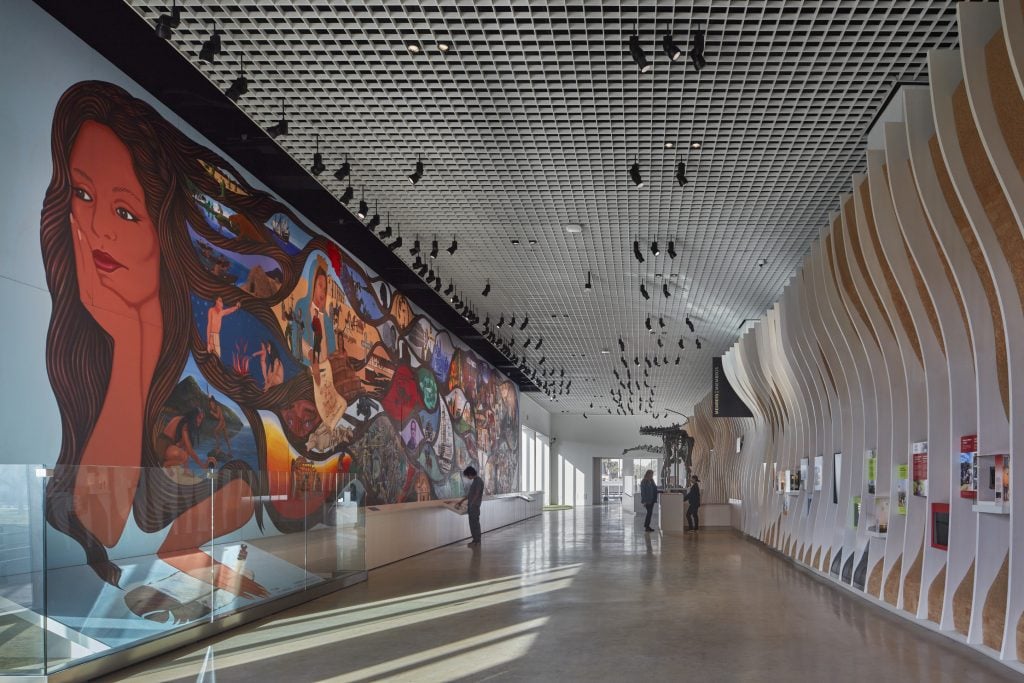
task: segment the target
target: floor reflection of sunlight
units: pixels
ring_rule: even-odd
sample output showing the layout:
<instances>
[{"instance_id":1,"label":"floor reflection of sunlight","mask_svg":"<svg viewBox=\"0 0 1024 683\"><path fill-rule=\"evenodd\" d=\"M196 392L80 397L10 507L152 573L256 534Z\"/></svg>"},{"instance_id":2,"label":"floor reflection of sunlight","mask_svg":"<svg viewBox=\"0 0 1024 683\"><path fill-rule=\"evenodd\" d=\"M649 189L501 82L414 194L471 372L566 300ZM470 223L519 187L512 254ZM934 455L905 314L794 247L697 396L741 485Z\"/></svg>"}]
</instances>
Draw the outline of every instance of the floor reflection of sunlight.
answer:
<instances>
[{"instance_id":1,"label":"floor reflection of sunlight","mask_svg":"<svg viewBox=\"0 0 1024 683\"><path fill-rule=\"evenodd\" d=\"M377 665L332 677L328 680L340 683L354 683L361 681L447 680L457 677L466 677L513 660L526 654L538 634L537 630L547 622L547 616L499 629L426 650Z\"/></svg>"},{"instance_id":2,"label":"floor reflection of sunlight","mask_svg":"<svg viewBox=\"0 0 1024 683\"><path fill-rule=\"evenodd\" d=\"M575 564L550 569L477 582L285 619L274 620L256 630L231 635L216 649L217 668L222 670L232 666L250 664L257 659L266 659L310 649L336 645L341 642L398 628L410 627L436 619L447 618L507 602L529 598L567 588L582 565ZM206 653L201 651L178 659L165 666L153 668L150 673L160 672L162 680L167 675L186 675L189 670L194 672ZM492 666L499 660L504 661L506 650L517 652L528 647L535 635L514 637L515 646L508 640L489 647L497 650L480 659L481 665L486 661ZM472 640L486 644L488 638L505 638L497 635L507 628L429 650L459 649ZM407 658L410 666L439 655L418 653ZM478 658L476 653L471 653L464 663L460 657L460 671ZM393 670L398 659L378 666ZM533 629L541 624L527 621Z\"/></svg>"}]
</instances>

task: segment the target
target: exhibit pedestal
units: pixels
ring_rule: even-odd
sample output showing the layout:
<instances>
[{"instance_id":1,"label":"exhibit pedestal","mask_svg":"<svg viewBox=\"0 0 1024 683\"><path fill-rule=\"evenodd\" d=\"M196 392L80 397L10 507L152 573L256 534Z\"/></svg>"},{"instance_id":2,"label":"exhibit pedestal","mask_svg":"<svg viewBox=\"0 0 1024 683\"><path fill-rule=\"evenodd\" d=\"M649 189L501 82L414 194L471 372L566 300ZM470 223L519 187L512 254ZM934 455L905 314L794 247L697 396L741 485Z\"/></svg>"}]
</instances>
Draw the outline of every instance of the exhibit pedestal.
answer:
<instances>
[{"instance_id":1,"label":"exhibit pedestal","mask_svg":"<svg viewBox=\"0 0 1024 683\"><path fill-rule=\"evenodd\" d=\"M687 504L684 499L684 495L679 493L663 493L659 495L659 500L661 511L660 525L662 530L680 532L686 529L685 513Z\"/></svg>"}]
</instances>

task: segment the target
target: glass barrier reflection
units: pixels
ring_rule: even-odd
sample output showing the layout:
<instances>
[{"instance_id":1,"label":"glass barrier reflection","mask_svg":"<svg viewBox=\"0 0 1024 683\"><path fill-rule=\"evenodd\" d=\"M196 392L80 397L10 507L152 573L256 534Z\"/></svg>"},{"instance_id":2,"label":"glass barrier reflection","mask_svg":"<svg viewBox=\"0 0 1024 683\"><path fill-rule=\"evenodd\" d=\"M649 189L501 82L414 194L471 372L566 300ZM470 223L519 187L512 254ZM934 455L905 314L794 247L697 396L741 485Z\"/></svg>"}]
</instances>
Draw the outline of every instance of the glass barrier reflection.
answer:
<instances>
[{"instance_id":1,"label":"glass barrier reflection","mask_svg":"<svg viewBox=\"0 0 1024 683\"><path fill-rule=\"evenodd\" d=\"M209 623L259 604L358 574L365 570L361 486L354 476L305 463L286 471L257 472L246 468L234 469L211 461L207 467L126 468L82 466L48 469L38 466L0 466L0 675L49 673L202 623Z\"/></svg>"}]
</instances>

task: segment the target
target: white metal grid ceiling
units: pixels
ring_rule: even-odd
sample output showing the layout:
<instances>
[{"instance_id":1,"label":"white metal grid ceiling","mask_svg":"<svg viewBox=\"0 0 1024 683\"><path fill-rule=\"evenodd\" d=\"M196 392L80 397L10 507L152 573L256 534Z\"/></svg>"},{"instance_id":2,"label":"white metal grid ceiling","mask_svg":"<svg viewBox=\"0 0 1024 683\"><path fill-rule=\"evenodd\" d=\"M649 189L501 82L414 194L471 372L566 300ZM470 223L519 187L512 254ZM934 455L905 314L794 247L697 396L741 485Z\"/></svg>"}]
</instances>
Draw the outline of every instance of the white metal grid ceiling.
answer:
<instances>
[{"instance_id":1,"label":"white metal grid ceiling","mask_svg":"<svg viewBox=\"0 0 1024 683\"><path fill-rule=\"evenodd\" d=\"M283 98L291 131L278 142L308 168L318 133L328 169L319 180L338 197L346 187L331 176L348 154L358 203L360 186L402 230L404 261L413 263L408 250L417 234L426 255L435 236L441 249L434 268L471 301L481 319L530 315L526 331L501 329L506 340L544 339L542 350L524 352L532 368L564 368L572 391L546 406L555 411L606 413L624 354L636 378L655 387L652 413L687 413L710 388L710 359L734 342L745 319L756 318L775 301L862 161L865 129L896 82L924 78L927 50L956 45L955 2L915 0L696 0L690 3L544 2L537 0L390 0L386 2L300 2L293 0L182 1L182 20L170 41L215 83L226 89L244 60L250 87L238 106L266 128L278 121ZM707 66L698 74L685 57L673 64L660 46L667 30L686 51L695 28L705 29ZM635 26L654 70L641 75L626 46ZM210 65L197 56L214 27L222 31L223 53ZM169 0L129 0L150 23L171 9ZM421 154L426 172L417 186L405 180ZM690 184L681 189L673 178L677 161L685 161ZM635 188L626 171L637 158L646 186ZM644 355L670 360L643 377ZM646 261L639 265L631 252L638 239ZM455 234L460 248L452 257L444 251ZM673 260L665 252L671 238L679 255ZM423 47L419 55L405 49L409 40ZM582 224L582 234L567 234L568 224ZM448 54L436 48L439 40L452 43ZM645 283L652 299L642 299L639 284ZM594 289L583 289L590 270ZM662 255L649 252L656 238ZM644 328L650 314L655 334Z\"/></svg>"}]
</instances>

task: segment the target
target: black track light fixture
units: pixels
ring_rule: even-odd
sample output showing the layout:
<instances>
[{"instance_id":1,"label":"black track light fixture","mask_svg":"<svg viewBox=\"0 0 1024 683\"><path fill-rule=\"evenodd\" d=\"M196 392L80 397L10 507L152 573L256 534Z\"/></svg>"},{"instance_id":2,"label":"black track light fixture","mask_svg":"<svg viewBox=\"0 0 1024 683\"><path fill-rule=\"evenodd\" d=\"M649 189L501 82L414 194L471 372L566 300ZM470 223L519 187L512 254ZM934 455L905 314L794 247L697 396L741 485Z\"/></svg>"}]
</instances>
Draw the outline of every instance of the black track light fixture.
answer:
<instances>
[{"instance_id":1,"label":"black track light fixture","mask_svg":"<svg viewBox=\"0 0 1024 683\"><path fill-rule=\"evenodd\" d=\"M650 317L649 316L646 318L645 325L645 329L650 332L653 332L653 328L652 326Z\"/></svg>"},{"instance_id":2,"label":"black track light fixture","mask_svg":"<svg viewBox=\"0 0 1024 683\"><path fill-rule=\"evenodd\" d=\"M618 340L618 344L621 352L624 352L625 348L625 346L624 342L621 337Z\"/></svg>"},{"instance_id":3,"label":"black track light fixture","mask_svg":"<svg viewBox=\"0 0 1024 683\"><path fill-rule=\"evenodd\" d=\"M392 228L390 224L390 211L387 214L387 220L385 229L379 235L382 240L390 238L392 234Z\"/></svg>"},{"instance_id":4,"label":"black track light fixture","mask_svg":"<svg viewBox=\"0 0 1024 683\"><path fill-rule=\"evenodd\" d=\"M413 246L409 250L410 255L417 256L420 252L420 242L417 236L414 240ZM416 260L419 261L419 259Z\"/></svg>"},{"instance_id":5,"label":"black track light fixture","mask_svg":"<svg viewBox=\"0 0 1024 683\"><path fill-rule=\"evenodd\" d=\"M674 244L674 240L670 240L668 244L667 253L671 259L675 259L677 255Z\"/></svg>"},{"instance_id":6,"label":"black track light fixture","mask_svg":"<svg viewBox=\"0 0 1024 683\"><path fill-rule=\"evenodd\" d=\"M285 116L285 103L282 98L281 105L281 117L278 122L267 129L267 133L274 139L288 134L289 130L289 123Z\"/></svg>"},{"instance_id":7,"label":"black track light fixture","mask_svg":"<svg viewBox=\"0 0 1024 683\"><path fill-rule=\"evenodd\" d=\"M677 166L675 177L680 187L687 185L689 181L686 175L686 166L684 161L680 161Z\"/></svg>"},{"instance_id":8,"label":"black track light fixture","mask_svg":"<svg viewBox=\"0 0 1024 683\"><path fill-rule=\"evenodd\" d=\"M352 200L354 196L354 190L350 183L340 198L341 203L348 205Z\"/></svg>"},{"instance_id":9,"label":"black track light fixture","mask_svg":"<svg viewBox=\"0 0 1024 683\"><path fill-rule=\"evenodd\" d=\"M662 316L658 320L660 328L662 328L662 329L666 327L666 324Z\"/></svg>"},{"instance_id":10,"label":"black track light fixture","mask_svg":"<svg viewBox=\"0 0 1024 683\"><path fill-rule=\"evenodd\" d=\"M199 55L200 60L210 64L214 63L217 55L220 54L222 48L221 43L221 33L214 24L214 28L211 34L201 47Z\"/></svg>"},{"instance_id":11,"label":"black track light fixture","mask_svg":"<svg viewBox=\"0 0 1024 683\"><path fill-rule=\"evenodd\" d=\"M357 215L360 220L365 220L369 212L369 208L367 203L365 200L365 185L361 187L361 196L358 209L357 211Z\"/></svg>"},{"instance_id":12,"label":"black track light fixture","mask_svg":"<svg viewBox=\"0 0 1024 683\"><path fill-rule=\"evenodd\" d=\"M538 364L539 365L543 365L546 360L546 358L547 357L543 356L539 359Z\"/></svg>"},{"instance_id":13,"label":"black track light fixture","mask_svg":"<svg viewBox=\"0 0 1024 683\"><path fill-rule=\"evenodd\" d=\"M657 340L657 344L659 348L663 348L664 344L663 345L663 340L659 337Z\"/></svg>"},{"instance_id":14,"label":"black track light fixture","mask_svg":"<svg viewBox=\"0 0 1024 683\"><path fill-rule=\"evenodd\" d=\"M516 326L517 322L515 314L513 314L509 322L509 326L510 328L514 328Z\"/></svg>"},{"instance_id":15,"label":"black track light fixture","mask_svg":"<svg viewBox=\"0 0 1024 683\"><path fill-rule=\"evenodd\" d=\"M672 61L677 61L682 56L683 51L675 42L671 34L666 33L663 37L662 42L664 51Z\"/></svg>"},{"instance_id":16,"label":"black track light fixture","mask_svg":"<svg viewBox=\"0 0 1024 683\"><path fill-rule=\"evenodd\" d=\"M540 349L542 344L543 344L543 339L544 338L540 337L534 347L537 351L538 350Z\"/></svg>"},{"instance_id":17,"label":"black track light fixture","mask_svg":"<svg viewBox=\"0 0 1024 683\"><path fill-rule=\"evenodd\" d=\"M339 169L334 173L334 178L339 181L343 181L350 176L351 172L351 168L350 164L348 160L348 156L346 153L345 158L343 163Z\"/></svg>"},{"instance_id":18,"label":"black track light fixture","mask_svg":"<svg viewBox=\"0 0 1024 683\"><path fill-rule=\"evenodd\" d=\"M657 241L656 240L651 242L651 251L654 256L659 256L660 254L660 249L659 249Z\"/></svg>"},{"instance_id":19,"label":"black track light fixture","mask_svg":"<svg viewBox=\"0 0 1024 683\"><path fill-rule=\"evenodd\" d=\"M225 93L228 98L237 103L240 98L248 92L249 82L244 73L244 55L240 55L240 71L239 76L234 79Z\"/></svg>"},{"instance_id":20,"label":"black track light fixture","mask_svg":"<svg viewBox=\"0 0 1024 683\"><path fill-rule=\"evenodd\" d=\"M635 161L629 170L629 177L637 188L642 188L645 186L642 178L638 161Z\"/></svg>"},{"instance_id":21,"label":"black track light fixture","mask_svg":"<svg viewBox=\"0 0 1024 683\"><path fill-rule=\"evenodd\" d=\"M680 356L677 355L677 356L674 363L675 365L679 365L681 360Z\"/></svg>"},{"instance_id":22,"label":"black track light fixture","mask_svg":"<svg viewBox=\"0 0 1024 683\"><path fill-rule=\"evenodd\" d=\"M591 271L588 271L587 278L584 288L586 292L590 292L592 289Z\"/></svg>"},{"instance_id":23,"label":"black track light fixture","mask_svg":"<svg viewBox=\"0 0 1024 683\"><path fill-rule=\"evenodd\" d=\"M433 284L436 278L435 272L431 268L428 273L426 278L426 282L429 284Z\"/></svg>"},{"instance_id":24,"label":"black track light fixture","mask_svg":"<svg viewBox=\"0 0 1024 683\"><path fill-rule=\"evenodd\" d=\"M633 244L633 252L636 259L640 263L644 263L645 259L642 253L641 253L638 240L635 240Z\"/></svg>"},{"instance_id":25,"label":"black track light fixture","mask_svg":"<svg viewBox=\"0 0 1024 683\"><path fill-rule=\"evenodd\" d=\"M528 337L523 343L523 348L525 349L529 348L529 347L532 342L532 338Z\"/></svg>"},{"instance_id":26,"label":"black track light fixture","mask_svg":"<svg viewBox=\"0 0 1024 683\"><path fill-rule=\"evenodd\" d=\"M696 71L700 71L707 65L704 57L705 41L705 32L698 28L693 33L693 46L689 52L690 59Z\"/></svg>"},{"instance_id":27,"label":"black track light fixture","mask_svg":"<svg viewBox=\"0 0 1024 683\"><path fill-rule=\"evenodd\" d=\"M677 342L680 349L685 349L685 346L684 341L681 337Z\"/></svg>"},{"instance_id":28,"label":"black track light fixture","mask_svg":"<svg viewBox=\"0 0 1024 683\"><path fill-rule=\"evenodd\" d=\"M454 255L454 254L458 249L458 243L456 237L453 235L452 241L450 245L446 250L450 255Z\"/></svg>"},{"instance_id":29,"label":"black track light fixture","mask_svg":"<svg viewBox=\"0 0 1024 683\"><path fill-rule=\"evenodd\" d=\"M643 48L641 47L639 35L635 33L628 38L628 45L630 54L633 60L638 66L640 73L647 73L651 70L652 65L648 60Z\"/></svg>"},{"instance_id":30,"label":"black track light fixture","mask_svg":"<svg viewBox=\"0 0 1024 683\"><path fill-rule=\"evenodd\" d=\"M401 233L400 224L396 224L396 231L397 235L395 241L388 247L393 251L401 247L403 243L403 239Z\"/></svg>"},{"instance_id":31,"label":"black track light fixture","mask_svg":"<svg viewBox=\"0 0 1024 683\"><path fill-rule=\"evenodd\" d=\"M434 284L434 291L436 292L440 292L441 287L442 283L442 279L440 277L436 277Z\"/></svg>"},{"instance_id":32,"label":"black track light fixture","mask_svg":"<svg viewBox=\"0 0 1024 683\"><path fill-rule=\"evenodd\" d=\"M407 177L411 184L416 185L421 179L423 175L424 171L424 167L421 159L418 155L418 159L414 168L414 171Z\"/></svg>"},{"instance_id":33,"label":"black track light fixture","mask_svg":"<svg viewBox=\"0 0 1024 683\"><path fill-rule=\"evenodd\" d=\"M432 240L431 249L429 255L431 259L436 259L439 251L439 246L436 238Z\"/></svg>"},{"instance_id":34,"label":"black track light fixture","mask_svg":"<svg viewBox=\"0 0 1024 683\"><path fill-rule=\"evenodd\" d=\"M523 321L519 328L521 330L519 331L524 331L528 325L529 323L529 315L525 316Z\"/></svg>"},{"instance_id":35,"label":"black track light fixture","mask_svg":"<svg viewBox=\"0 0 1024 683\"><path fill-rule=\"evenodd\" d=\"M491 290L491 286L489 280L487 280L484 288L481 293L482 297L487 297L489 294Z\"/></svg>"},{"instance_id":36,"label":"black track light fixture","mask_svg":"<svg viewBox=\"0 0 1024 683\"><path fill-rule=\"evenodd\" d=\"M412 266L414 270L418 270L422 266L422 262L421 258L417 255Z\"/></svg>"},{"instance_id":37,"label":"black track light fixture","mask_svg":"<svg viewBox=\"0 0 1024 683\"><path fill-rule=\"evenodd\" d=\"M181 10L177 5L176 0L172 4L171 14L163 14L159 16L156 22L155 29L156 35L162 39L169 40L173 34L173 29L177 28L180 24Z\"/></svg>"},{"instance_id":38,"label":"black track light fixture","mask_svg":"<svg viewBox=\"0 0 1024 683\"><path fill-rule=\"evenodd\" d=\"M315 150L312 163L310 169L310 173L315 177L320 175L326 168L323 162L322 154L319 150L319 136L317 133L316 137Z\"/></svg>"},{"instance_id":39,"label":"black track light fixture","mask_svg":"<svg viewBox=\"0 0 1024 683\"><path fill-rule=\"evenodd\" d=\"M639 356L635 356L634 359L634 365L638 367L640 366Z\"/></svg>"},{"instance_id":40,"label":"black track light fixture","mask_svg":"<svg viewBox=\"0 0 1024 683\"><path fill-rule=\"evenodd\" d=\"M695 345L698 350L702 348L702 344L699 338L696 338L695 341Z\"/></svg>"},{"instance_id":41,"label":"black track light fixture","mask_svg":"<svg viewBox=\"0 0 1024 683\"><path fill-rule=\"evenodd\" d=\"M444 290L444 293L447 297L447 295L451 295L454 290L454 286L452 281L450 279L448 287Z\"/></svg>"},{"instance_id":42,"label":"black track light fixture","mask_svg":"<svg viewBox=\"0 0 1024 683\"><path fill-rule=\"evenodd\" d=\"M667 283L663 283L663 296L667 298L671 296L668 285Z\"/></svg>"},{"instance_id":43,"label":"black track light fixture","mask_svg":"<svg viewBox=\"0 0 1024 683\"><path fill-rule=\"evenodd\" d=\"M652 368L652 363L650 359L646 356L645 357L644 361L648 368ZM646 374L646 370L645 372L645 376L649 376ZM645 386L648 383L644 382Z\"/></svg>"},{"instance_id":44,"label":"black track light fixture","mask_svg":"<svg viewBox=\"0 0 1024 683\"><path fill-rule=\"evenodd\" d=\"M375 202L374 213L366 227L370 230L373 231L380 225L381 221L378 211L378 206L376 200Z\"/></svg>"},{"instance_id":45,"label":"black track light fixture","mask_svg":"<svg viewBox=\"0 0 1024 683\"><path fill-rule=\"evenodd\" d=\"M505 319L503 314L501 314L499 319L496 325L496 329L501 329L505 324Z\"/></svg>"},{"instance_id":46,"label":"black track light fixture","mask_svg":"<svg viewBox=\"0 0 1024 683\"><path fill-rule=\"evenodd\" d=\"M486 314L483 326L486 329L490 327L490 319L489 314L490 313Z\"/></svg>"},{"instance_id":47,"label":"black track light fixture","mask_svg":"<svg viewBox=\"0 0 1024 683\"><path fill-rule=\"evenodd\" d=\"M685 323L688 328L691 332L691 333L695 332L695 327L691 319L687 316L685 319Z\"/></svg>"},{"instance_id":48,"label":"black track light fixture","mask_svg":"<svg viewBox=\"0 0 1024 683\"><path fill-rule=\"evenodd\" d=\"M645 300L649 300L650 296L645 286L645 284L641 283L640 286L640 292L643 297Z\"/></svg>"}]
</instances>

